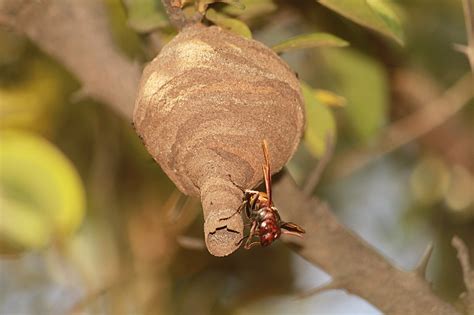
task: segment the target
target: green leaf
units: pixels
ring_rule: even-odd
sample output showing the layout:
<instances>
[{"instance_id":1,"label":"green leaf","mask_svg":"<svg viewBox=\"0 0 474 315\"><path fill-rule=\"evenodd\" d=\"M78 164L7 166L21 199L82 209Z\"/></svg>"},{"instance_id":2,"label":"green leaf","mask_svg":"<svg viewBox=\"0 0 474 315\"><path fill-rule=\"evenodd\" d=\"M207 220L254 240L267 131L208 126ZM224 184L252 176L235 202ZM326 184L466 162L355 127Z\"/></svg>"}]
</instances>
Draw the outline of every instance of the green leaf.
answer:
<instances>
[{"instance_id":1,"label":"green leaf","mask_svg":"<svg viewBox=\"0 0 474 315\"><path fill-rule=\"evenodd\" d=\"M323 47L344 47L349 45L348 42L338 37L331 34L325 33L314 33L310 34L307 34L296 36L285 41L272 47L273 50L277 53L290 50L310 48Z\"/></svg>"},{"instance_id":2,"label":"green leaf","mask_svg":"<svg viewBox=\"0 0 474 315\"><path fill-rule=\"evenodd\" d=\"M206 13L206 17L208 20L221 27L229 30L237 34L247 38L252 38L251 32L248 26L243 22L237 19L231 18L225 15L220 13L213 9L208 9Z\"/></svg>"},{"instance_id":3,"label":"green leaf","mask_svg":"<svg viewBox=\"0 0 474 315\"><path fill-rule=\"evenodd\" d=\"M143 33L147 33L159 28L165 27L169 25L169 23L166 15L164 9L161 4L161 1L157 0L126 0L125 4L128 10L128 23L132 28L138 32Z\"/></svg>"},{"instance_id":4,"label":"green leaf","mask_svg":"<svg viewBox=\"0 0 474 315\"><path fill-rule=\"evenodd\" d=\"M271 13L276 11L277 7L273 0L241 0L240 3L246 8L239 8L235 6L228 6L224 7L222 11L226 14L234 16L239 16L240 19L244 20L248 20L259 16L263 16Z\"/></svg>"},{"instance_id":5,"label":"green leaf","mask_svg":"<svg viewBox=\"0 0 474 315\"><path fill-rule=\"evenodd\" d=\"M306 119L306 128L304 138L304 142L308 149L315 157L320 158L326 153L328 141L335 142L336 126L333 115L329 108L318 101L315 96L315 91L308 85L304 83L301 83L305 103Z\"/></svg>"},{"instance_id":6,"label":"green leaf","mask_svg":"<svg viewBox=\"0 0 474 315\"><path fill-rule=\"evenodd\" d=\"M402 27L399 19L393 10L390 6L390 0L319 0L319 3L348 18L357 23L381 33L393 39L403 46L404 38Z\"/></svg>"},{"instance_id":7,"label":"green leaf","mask_svg":"<svg viewBox=\"0 0 474 315\"><path fill-rule=\"evenodd\" d=\"M224 3L234 7L240 10L244 10L245 9L245 5L239 0L199 0L198 5L198 11L204 13L207 9L209 5L216 3Z\"/></svg>"},{"instance_id":8,"label":"green leaf","mask_svg":"<svg viewBox=\"0 0 474 315\"><path fill-rule=\"evenodd\" d=\"M0 156L0 182L1 192L0 197L2 201L2 216L8 214L8 219L0 225L0 242L13 242L14 247L20 247L26 249L35 249L46 244L50 240L60 240L69 236L77 229L83 220L85 204L84 190L80 178L72 164L55 146L42 138L31 133L9 130L3 130L0 134L1 149ZM33 239L32 234L37 234L38 239ZM11 226L18 228L13 232Z\"/></svg>"},{"instance_id":9,"label":"green leaf","mask_svg":"<svg viewBox=\"0 0 474 315\"><path fill-rule=\"evenodd\" d=\"M384 68L376 61L352 49L339 50L323 51L322 54L326 61L329 68L329 74L334 74L337 82L333 88L337 93L344 96L347 100L347 105L344 111L352 128L353 134L359 141L365 142L370 140L377 135L380 130L386 123L388 106L388 84Z\"/></svg>"}]
</instances>

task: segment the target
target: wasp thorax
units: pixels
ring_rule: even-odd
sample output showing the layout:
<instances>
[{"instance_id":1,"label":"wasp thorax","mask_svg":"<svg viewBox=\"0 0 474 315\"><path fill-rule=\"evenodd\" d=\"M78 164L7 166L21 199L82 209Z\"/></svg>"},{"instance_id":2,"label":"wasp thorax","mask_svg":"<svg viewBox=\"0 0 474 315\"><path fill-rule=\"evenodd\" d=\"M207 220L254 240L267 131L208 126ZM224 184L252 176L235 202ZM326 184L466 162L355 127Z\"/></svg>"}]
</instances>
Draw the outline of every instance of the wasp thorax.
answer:
<instances>
[{"instance_id":1,"label":"wasp thorax","mask_svg":"<svg viewBox=\"0 0 474 315\"><path fill-rule=\"evenodd\" d=\"M262 163L261 143L264 138L268 141L272 159L272 171L280 170L296 149L304 127L303 103L298 80L293 72L275 53L259 42L246 39L214 26L193 25L182 30L144 70L134 112L134 124L148 151L182 192L189 195L198 196L207 203L203 205L206 224L212 211L214 217L221 218L235 206L235 201L230 205L219 199L221 189L234 193L236 198L241 199L241 191L230 187L252 188L262 179L261 167ZM208 226L209 235L213 237L229 230L228 222L220 222L221 226L228 229L216 229L220 226ZM223 252L216 248L210 248L207 241L209 251L220 256L229 254L232 250ZM213 198L203 196L203 190L210 194ZM222 242L226 238L218 238Z\"/></svg>"}]
</instances>

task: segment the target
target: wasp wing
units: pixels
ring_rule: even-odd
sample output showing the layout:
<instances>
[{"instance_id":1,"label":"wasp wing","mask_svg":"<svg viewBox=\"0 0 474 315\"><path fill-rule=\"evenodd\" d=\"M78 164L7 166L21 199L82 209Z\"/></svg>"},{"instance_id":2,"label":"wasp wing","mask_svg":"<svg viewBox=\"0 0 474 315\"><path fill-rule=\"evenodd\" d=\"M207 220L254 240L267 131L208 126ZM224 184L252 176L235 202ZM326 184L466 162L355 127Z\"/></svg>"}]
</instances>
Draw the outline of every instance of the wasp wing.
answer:
<instances>
[{"instance_id":1,"label":"wasp wing","mask_svg":"<svg viewBox=\"0 0 474 315\"><path fill-rule=\"evenodd\" d=\"M266 140L263 140L262 146L264 158L264 163L262 167L263 171L265 184L269 205L270 206L272 205L271 186L271 172L268 145Z\"/></svg>"},{"instance_id":2,"label":"wasp wing","mask_svg":"<svg viewBox=\"0 0 474 315\"><path fill-rule=\"evenodd\" d=\"M281 228L293 233L300 234L304 234L305 232L305 230L303 228L296 224L291 222L283 222L280 227Z\"/></svg>"}]
</instances>

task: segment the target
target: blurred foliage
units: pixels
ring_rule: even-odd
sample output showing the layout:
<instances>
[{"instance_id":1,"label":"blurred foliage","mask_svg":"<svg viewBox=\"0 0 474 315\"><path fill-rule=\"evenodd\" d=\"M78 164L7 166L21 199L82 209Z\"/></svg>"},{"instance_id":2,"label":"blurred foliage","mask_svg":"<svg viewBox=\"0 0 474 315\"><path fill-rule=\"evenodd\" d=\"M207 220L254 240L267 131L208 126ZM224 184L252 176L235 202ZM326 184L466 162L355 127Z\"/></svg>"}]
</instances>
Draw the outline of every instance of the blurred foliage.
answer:
<instances>
[{"instance_id":1,"label":"blurred foliage","mask_svg":"<svg viewBox=\"0 0 474 315\"><path fill-rule=\"evenodd\" d=\"M278 244L266 249L242 250L226 258L212 258L202 246L202 219L198 201L181 195L147 153L128 122L122 120L103 104L78 98L79 85L63 67L46 56L25 38L0 28L0 249L5 258L0 263L0 314L24 312L67 313L72 310L85 313L140 314L247 314L253 310L260 314L293 311L286 300L302 288L297 284L306 278L313 288L325 280L314 276L314 270L301 271L290 251ZM290 164L290 170L301 184L328 149L327 140L335 145L334 158L318 189L318 195L330 199L336 212L345 223L400 266L412 269L427 240L435 240L435 253L429 271L435 290L453 301L463 289L458 262L450 243L453 234L461 235L474 253L474 111L472 102L446 124L379 160L367 153L373 162L345 178L333 178L331 169L340 167L335 161L354 152L383 147L381 134L395 121L408 116L431 100L469 69L465 57L452 49L453 43L466 43L461 1L431 0L410 1L406 0L298 0L241 0L239 5L210 1L204 23L220 25L248 37L252 36L275 48L299 75L305 100L307 124L304 142ZM103 0L108 8L110 27L118 47L133 60L148 61L175 33L169 23L160 0ZM347 302L349 297L342 295L331 306L324 306L323 298L310 299L312 307L297 309L303 313L326 313ZM433 84L428 88L415 85L408 90L398 86L408 73L417 74ZM187 0L186 13L192 16L198 7ZM27 298L20 306L16 301L19 295Z\"/></svg>"},{"instance_id":2,"label":"blurred foliage","mask_svg":"<svg viewBox=\"0 0 474 315\"><path fill-rule=\"evenodd\" d=\"M84 191L80 179L73 166L62 153L51 144L36 135L12 130L3 130L0 134L0 139L2 146L0 169L1 200L4 207L0 227L1 239L7 241L7 247L20 248L30 250L38 249L55 240L60 241L74 233L81 223L84 215Z\"/></svg>"},{"instance_id":3,"label":"blurred foliage","mask_svg":"<svg viewBox=\"0 0 474 315\"><path fill-rule=\"evenodd\" d=\"M328 144L335 141L336 137L336 128L333 116L329 108L320 103L316 97L315 92L311 87L303 83L302 86L303 95L305 102L305 109L307 126L305 130L304 141L309 150L315 157L320 158L323 156L327 149Z\"/></svg>"},{"instance_id":4,"label":"blurred foliage","mask_svg":"<svg viewBox=\"0 0 474 315\"><path fill-rule=\"evenodd\" d=\"M22 64L15 63L3 65L4 75L0 80L0 111L2 127L15 127L33 130L45 133L51 131L52 127L55 123L56 116L61 109L62 103L74 89L74 84L63 80L65 72L49 59L43 56L34 55L26 57ZM19 55L13 49L11 55Z\"/></svg>"},{"instance_id":5,"label":"blurred foliage","mask_svg":"<svg viewBox=\"0 0 474 315\"><path fill-rule=\"evenodd\" d=\"M123 0L126 7L128 17L127 21L130 26L135 30L140 33L147 33L155 30L161 28L168 26L169 21L164 11L161 1L151 0Z\"/></svg>"},{"instance_id":6,"label":"blurred foliage","mask_svg":"<svg viewBox=\"0 0 474 315\"><path fill-rule=\"evenodd\" d=\"M357 52L350 49L342 50L327 50L323 52L322 57L325 58L334 81L334 90L338 93L344 96L347 100L347 106L344 113L350 126L354 138L361 142L366 142L374 139L385 125L387 120L388 100L388 84L385 71L380 63Z\"/></svg>"},{"instance_id":7,"label":"blurred foliage","mask_svg":"<svg viewBox=\"0 0 474 315\"><path fill-rule=\"evenodd\" d=\"M120 48L128 55L132 58L140 57L142 50L139 36L135 31L140 32L140 26L142 31L146 26L150 30L155 29L148 24L153 22L153 18L155 20L159 18L157 15L165 16L164 12L162 12L163 8L158 5L160 1L152 0L154 2L144 0L140 1L134 0L130 2L135 5L126 7L121 0L102 0L107 7L109 15L109 22L113 37ZM160 11L151 9L154 3ZM143 24L138 24L137 19L141 20ZM144 15L146 12L150 12L150 15ZM163 24L166 22L162 21L160 22ZM126 11L127 7L130 10ZM153 14L156 16L149 16Z\"/></svg>"}]
</instances>

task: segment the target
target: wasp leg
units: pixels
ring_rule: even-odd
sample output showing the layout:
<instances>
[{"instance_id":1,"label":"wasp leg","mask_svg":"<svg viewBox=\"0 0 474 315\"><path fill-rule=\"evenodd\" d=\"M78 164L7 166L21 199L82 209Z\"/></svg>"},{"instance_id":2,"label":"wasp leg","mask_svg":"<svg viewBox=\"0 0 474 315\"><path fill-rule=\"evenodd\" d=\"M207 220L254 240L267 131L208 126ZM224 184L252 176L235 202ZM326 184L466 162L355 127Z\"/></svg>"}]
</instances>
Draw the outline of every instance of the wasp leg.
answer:
<instances>
[{"instance_id":1,"label":"wasp leg","mask_svg":"<svg viewBox=\"0 0 474 315\"><path fill-rule=\"evenodd\" d=\"M250 233L249 235L245 236L242 238L236 243L234 244L237 246L239 246L242 242L244 240L250 237ZM244 227L248 227L252 225L252 223L246 223L245 222Z\"/></svg>"},{"instance_id":2,"label":"wasp leg","mask_svg":"<svg viewBox=\"0 0 474 315\"><path fill-rule=\"evenodd\" d=\"M246 244L245 247L245 249L249 250L250 249L258 245L260 245L260 242L258 241L256 241L249 244Z\"/></svg>"},{"instance_id":3,"label":"wasp leg","mask_svg":"<svg viewBox=\"0 0 474 315\"><path fill-rule=\"evenodd\" d=\"M249 234L240 239L235 245L239 246L243 241L243 240L247 239L251 239L255 233L255 232L251 230L255 230L254 224L256 227L256 224L251 222L252 226L250 230ZM247 223L243 226L248 226L251 224ZM247 240L246 245L248 242Z\"/></svg>"},{"instance_id":4,"label":"wasp leg","mask_svg":"<svg viewBox=\"0 0 474 315\"><path fill-rule=\"evenodd\" d=\"M250 230L249 235L246 242L244 246L245 249L249 249L256 245L256 244L260 244L257 242L252 242L252 239L255 234L256 229L257 227L257 223L254 221Z\"/></svg>"},{"instance_id":5,"label":"wasp leg","mask_svg":"<svg viewBox=\"0 0 474 315\"><path fill-rule=\"evenodd\" d=\"M248 238L250 236L248 235L246 236L245 236L239 240L239 241L235 243L236 246L240 246L243 241L244 240Z\"/></svg>"}]
</instances>

